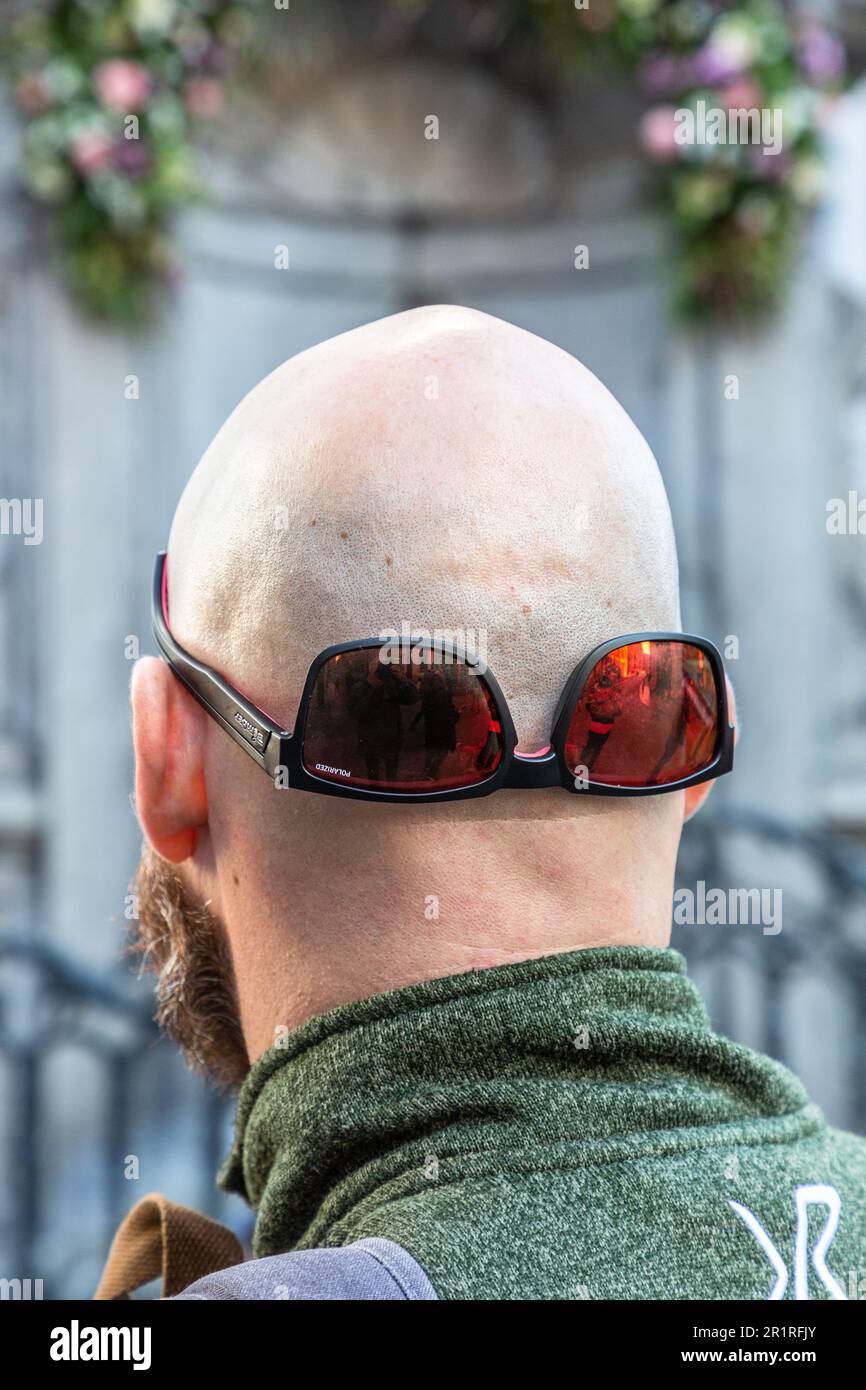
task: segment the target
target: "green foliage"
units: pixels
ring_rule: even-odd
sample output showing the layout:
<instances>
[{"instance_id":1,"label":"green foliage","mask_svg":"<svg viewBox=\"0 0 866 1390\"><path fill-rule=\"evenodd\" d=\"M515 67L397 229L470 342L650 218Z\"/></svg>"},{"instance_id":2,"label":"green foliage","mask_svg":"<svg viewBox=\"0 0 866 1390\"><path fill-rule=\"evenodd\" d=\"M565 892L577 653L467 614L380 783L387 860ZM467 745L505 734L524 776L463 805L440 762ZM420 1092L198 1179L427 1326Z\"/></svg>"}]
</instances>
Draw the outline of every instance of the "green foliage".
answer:
<instances>
[{"instance_id":1,"label":"green foliage","mask_svg":"<svg viewBox=\"0 0 866 1390\"><path fill-rule=\"evenodd\" d=\"M174 272L169 233L171 214L199 195L190 148L196 124L220 113L228 77L251 37L251 17L246 5L235 0L48 0L14 5L1 52L24 123L21 150L21 179L32 198L52 210L57 251L69 285L80 305L97 316L136 322L148 316Z\"/></svg>"},{"instance_id":2,"label":"green foliage","mask_svg":"<svg viewBox=\"0 0 866 1390\"><path fill-rule=\"evenodd\" d=\"M674 252L676 309L687 318L702 320L758 320L775 310L783 298L804 216L821 193L820 129L828 104L843 82L844 54L839 41L810 12L780 0L590 0L585 10L554 0L528 0L530 14L547 43L551 59L573 72L588 52L599 48L633 74L648 104L638 134L654 176L657 194L671 228ZM701 120L716 111L723 120ZM738 113L756 113L746 122Z\"/></svg>"},{"instance_id":3,"label":"green foliage","mask_svg":"<svg viewBox=\"0 0 866 1390\"><path fill-rule=\"evenodd\" d=\"M821 193L820 129L825 106L842 82L843 56L840 44L815 17L783 0L584 0L585 9L568 0L507 0L533 28L562 79L575 79L603 54L632 74L648 104L638 133L674 238L678 310L695 319L756 319L776 308L782 297L804 213ZM52 210L57 246L69 284L81 304L98 315L135 321L144 317L174 273L169 232L173 212L199 196L191 148L196 124L219 113L231 71L254 47L253 0L7 0L12 10L2 54L23 118L21 176L32 197ZM761 112L767 126L751 127L745 140L687 138L686 116L699 132L701 112L714 111L726 118L736 110ZM780 112L782 142L774 152L766 146Z\"/></svg>"}]
</instances>

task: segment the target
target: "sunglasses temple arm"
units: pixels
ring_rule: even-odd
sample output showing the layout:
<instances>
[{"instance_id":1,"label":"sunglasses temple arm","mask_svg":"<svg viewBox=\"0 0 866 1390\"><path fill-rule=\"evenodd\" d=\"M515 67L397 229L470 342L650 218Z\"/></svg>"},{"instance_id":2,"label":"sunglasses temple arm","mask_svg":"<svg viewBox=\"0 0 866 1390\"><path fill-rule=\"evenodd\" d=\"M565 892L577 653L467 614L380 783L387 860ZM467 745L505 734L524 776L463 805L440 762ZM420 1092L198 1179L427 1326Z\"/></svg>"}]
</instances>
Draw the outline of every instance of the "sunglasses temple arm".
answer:
<instances>
[{"instance_id":1,"label":"sunglasses temple arm","mask_svg":"<svg viewBox=\"0 0 866 1390\"><path fill-rule=\"evenodd\" d=\"M152 631L159 651L172 671L207 712L254 761L272 776L276 776L277 768L288 765L288 751L292 741L291 735L277 726L220 676L183 649L172 635L165 619L163 581L165 556L161 553L155 566L152 597Z\"/></svg>"}]
</instances>

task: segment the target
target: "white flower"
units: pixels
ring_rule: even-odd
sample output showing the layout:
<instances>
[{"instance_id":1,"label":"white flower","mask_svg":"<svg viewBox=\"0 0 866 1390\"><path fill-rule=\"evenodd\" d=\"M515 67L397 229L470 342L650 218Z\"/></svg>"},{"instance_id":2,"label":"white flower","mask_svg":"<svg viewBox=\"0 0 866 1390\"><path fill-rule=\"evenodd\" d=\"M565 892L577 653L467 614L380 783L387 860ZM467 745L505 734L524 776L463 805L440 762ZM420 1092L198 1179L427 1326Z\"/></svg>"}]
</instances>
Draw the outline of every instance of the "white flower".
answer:
<instances>
[{"instance_id":1,"label":"white flower","mask_svg":"<svg viewBox=\"0 0 866 1390\"><path fill-rule=\"evenodd\" d=\"M169 28L177 11L176 0L133 0L131 7L131 17L133 25L139 33L165 33Z\"/></svg>"},{"instance_id":2,"label":"white flower","mask_svg":"<svg viewBox=\"0 0 866 1390\"><path fill-rule=\"evenodd\" d=\"M759 36L751 21L745 16L729 14L720 18L713 28L710 40L710 45L714 55L727 62L733 68L744 70L759 56L760 50Z\"/></svg>"},{"instance_id":3,"label":"white flower","mask_svg":"<svg viewBox=\"0 0 866 1390\"><path fill-rule=\"evenodd\" d=\"M786 175L786 182L797 201L807 206L812 206L819 201L826 188L826 175L819 159L809 156L796 161Z\"/></svg>"}]
</instances>

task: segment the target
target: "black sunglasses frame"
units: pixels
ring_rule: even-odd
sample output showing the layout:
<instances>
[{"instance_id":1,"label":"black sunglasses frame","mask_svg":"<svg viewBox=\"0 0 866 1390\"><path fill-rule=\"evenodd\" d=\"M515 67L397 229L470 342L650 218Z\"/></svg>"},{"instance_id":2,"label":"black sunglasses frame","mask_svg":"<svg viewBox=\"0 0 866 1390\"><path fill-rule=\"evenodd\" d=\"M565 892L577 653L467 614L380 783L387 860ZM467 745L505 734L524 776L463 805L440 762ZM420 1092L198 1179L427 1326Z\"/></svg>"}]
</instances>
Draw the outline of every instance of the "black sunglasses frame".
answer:
<instances>
[{"instance_id":1,"label":"black sunglasses frame","mask_svg":"<svg viewBox=\"0 0 866 1390\"><path fill-rule=\"evenodd\" d=\"M517 754L517 735L503 692L489 667L479 672L495 703L503 737L503 754L495 771L483 781L465 787L414 793L371 790L336 783L311 774L303 765L302 750L309 703L318 672L327 661L341 653L382 647L383 637L373 637L332 645L321 652L311 663L302 692L294 732L283 729L213 669L191 656L176 642L168 626L166 552L159 552L155 563L152 592L152 621L154 638L166 663L206 711L272 779L284 768L289 789L370 801L413 803L466 799L488 795L503 788L534 789L560 787L579 795L616 796L654 795L682 789L715 779L732 770L735 732L729 721L726 683L721 654L709 639L680 632L641 632L615 637L593 649L577 666L564 687L554 717L550 745L544 755ZM588 782L578 787L565 759L565 740L571 717L591 670L604 656L630 643L671 640L695 646L707 656L714 674L718 705L718 732L714 756L705 769L675 782L636 787ZM435 643L436 650L464 661L471 671L478 660L448 643Z\"/></svg>"}]
</instances>

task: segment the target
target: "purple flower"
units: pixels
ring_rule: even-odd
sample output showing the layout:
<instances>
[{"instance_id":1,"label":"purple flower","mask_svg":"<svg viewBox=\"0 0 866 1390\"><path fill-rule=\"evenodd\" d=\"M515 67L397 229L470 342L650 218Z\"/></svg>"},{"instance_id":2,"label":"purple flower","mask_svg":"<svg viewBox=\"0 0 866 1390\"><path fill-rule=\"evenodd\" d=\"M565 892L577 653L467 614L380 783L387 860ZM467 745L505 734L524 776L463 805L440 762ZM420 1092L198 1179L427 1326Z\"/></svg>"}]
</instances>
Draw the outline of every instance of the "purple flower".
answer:
<instances>
[{"instance_id":1,"label":"purple flower","mask_svg":"<svg viewBox=\"0 0 866 1390\"><path fill-rule=\"evenodd\" d=\"M112 161L114 169L130 178L140 177L149 172L152 165L152 155L148 146L140 140L129 140L122 138L114 143Z\"/></svg>"},{"instance_id":2,"label":"purple flower","mask_svg":"<svg viewBox=\"0 0 866 1390\"><path fill-rule=\"evenodd\" d=\"M845 54L844 47L836 36L823 27L810 23L802 31L798 47L801 66L808 81L815 85L820 85L836 78L843 72L845 64Z\"/></svg>"},{"instance_id":3,"label":"purple flower","mask_svg":"<svg viewBox=\"0 0 866 1390\"><path fill-rule=\"evenodd\" d=\"M649 96L656 98L668 95L679 89L682 84L680 73L680 63L671 55L657 52L645 59L639 67L639 80L642 87Z\"/></svg>"},{"instance_id":4,"label":"purple flower","mask_svg":"<svg viewBox=\"0 0 866 1390\"><path fill-rule=\"evenodd\" d=\"M690 85L708 85L713 86L730 81L742 73L743 65L711 44L707 44L691 56L686 62Z\"/></svg>"},{"instance_id":5,"label":"purple flower","mask_svg":"<svg viewBox=\"0 0 866 1390\"><path fill-rule=\"evenodd\" d=\"M216 42L212 42L208 47L201 60L201 67L203 71L214 75L224 77L228 75L235 61L235 55L227 45Z\"/></svg>"},{"instance_id":6,"label":"purple flower","mask_svg":"<svg viewBox=\"0 0 866 1390\"><path fill-rule=\"evenodd\" d=\"M748 149L748 162L752 176L758 181L770 183L779 181L783 179L791 165L790 156L784 153L774 155L766 148L758 146Z\"/></svg>"}]
</instances>

